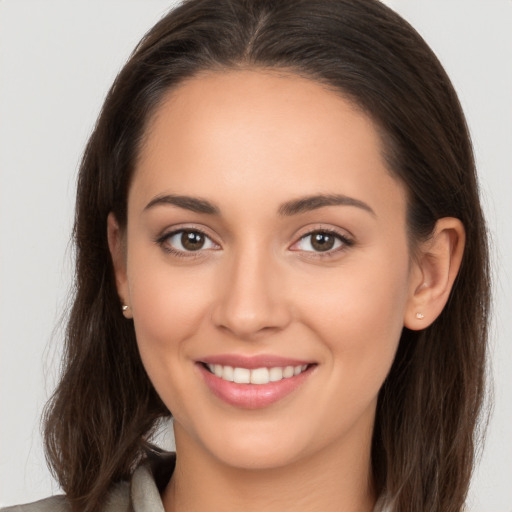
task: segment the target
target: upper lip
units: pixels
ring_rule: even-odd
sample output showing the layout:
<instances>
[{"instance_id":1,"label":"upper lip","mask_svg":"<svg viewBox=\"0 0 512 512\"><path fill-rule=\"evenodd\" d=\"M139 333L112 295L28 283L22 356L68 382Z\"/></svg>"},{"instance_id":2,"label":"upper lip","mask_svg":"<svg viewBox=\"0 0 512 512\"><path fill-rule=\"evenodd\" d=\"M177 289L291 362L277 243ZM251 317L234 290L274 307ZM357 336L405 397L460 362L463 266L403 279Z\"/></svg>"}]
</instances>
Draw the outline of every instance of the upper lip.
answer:
<instances>
[{"instance_id":1,"label":"upper lip","mask_svg":"<svg viewBox=\"0 0 512 512\"><path fill-rule=\"evenodd\" d=\"M205 357L200 359L198 362L209 364L218 364L223 366L240 367L240 368L253 369L267 367L280 367L306 365L312 364L312 361L267 354L264 354L252 356L247 356L235 354L220 354Z\"/></svg>"}]
</instances>

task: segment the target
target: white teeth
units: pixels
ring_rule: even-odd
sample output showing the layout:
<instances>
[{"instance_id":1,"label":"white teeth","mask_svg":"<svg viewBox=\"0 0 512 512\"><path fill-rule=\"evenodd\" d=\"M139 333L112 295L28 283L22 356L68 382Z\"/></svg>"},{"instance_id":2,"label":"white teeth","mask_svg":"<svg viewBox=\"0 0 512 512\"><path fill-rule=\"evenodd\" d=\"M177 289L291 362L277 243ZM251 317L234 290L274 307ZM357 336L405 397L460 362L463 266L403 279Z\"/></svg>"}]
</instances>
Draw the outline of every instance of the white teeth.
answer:
<instances>
[{"instance_id":1,"label":"white teeth","mask_svg":"<svg viewBox=\"0 0 512 512\"><path fill-rule=\"evenodd\" d=\"M269 380L272 382L278 381L282 380L283 376L283 369L279 367L271 367L269 371Z\"/></svg>"},{"instance_id":2,"label":"white teeth","mask_svg":"<svg viewBox=\"0 0 512 512\"><path fill-rule=\"evenodd\" d=\"M233 367L229 366L224 366L223 369L222 378L225 380L232 382L234 379L234 371Z\"/></svg>"},{"instance_id":3,"label":"white teeth","mask_svg":"<svg viewBox=\"0 0 512 512\"><path fill-rule=\"evenodd\" d=\"M251 370L244 368L237 368L234 368L233 379L234 383L238 383L246 384L250 383Z\"/></svg>"},{"instance_id":4,"label":"white teeth","mask_svg":"<svg viewBox=\"0 0 512 512\"><path fill-rule=\"evenodd\" d=\"M253 384L267 384L269 381L269 370L266 368L257 368L259 369L255 369L251 370L251 374L250 381Z\"/></svg>"},{"instance_id":5,"label":"white teeth","mask_svg":"<svg viewBox=\"0 0 512 512\"><path fill-rule=\"evenodd\" d=\"M266 384L270 382L275 382L298 375L307 369L308 365L303 365L280 367L273 367L269 368L263 367L254 369L250 369L238 367L225 366L218 364L206 364L211 373L224 380L242 384L253 384L257 385Z\"/></svg>"},{"instance_id":6,"label":"white teeth","mask_svg":"<svg viewBox=\"0 0 512 512\"><path fill-rule=\"evenodd\" d=\"M283 378L288 378L293 376L294 374L294 367L292 366L286 366L283 371Z\"/></svg>"}]
</instances>

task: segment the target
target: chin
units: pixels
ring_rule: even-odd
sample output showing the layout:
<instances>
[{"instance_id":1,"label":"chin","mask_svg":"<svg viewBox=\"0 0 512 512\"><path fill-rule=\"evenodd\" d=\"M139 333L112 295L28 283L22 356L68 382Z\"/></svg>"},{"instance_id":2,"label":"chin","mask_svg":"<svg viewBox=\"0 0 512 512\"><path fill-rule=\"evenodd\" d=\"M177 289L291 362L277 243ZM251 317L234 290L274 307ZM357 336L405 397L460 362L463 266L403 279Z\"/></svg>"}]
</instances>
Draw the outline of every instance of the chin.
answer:
<instances>
[{"instance_id":1,"label":"chin","mask_svg":"<svg viewBox=\"0 0 512 512\"><path fill-rule=\"evenodd\" d=\"M183 451L199 449L202 453L201 457L205 456L216 461L224 466L240 469L251 470L265 470L283 467L294 463L304 457L310 449L313 443L313 439L305 439L303 435L295 429L285 428L281 425L262 422L250 421L246 422L242 420L223 426L205 422L203 425L208 425L206 431L195 432L191 429L186 429L175 421L174 425L177 451Z\"/></svg>"},{"instance_id":2,"label":"chin","mask_svg":"<svg viewBox=\"0 0 512 512\"><path fill-rule=\"evenodd\" d=\"M252 446L247 446L247 443L232 444L228 447L223 447L223 450L217 455L217 459L223 464L241 470L251 470L253 471L277 469L292 465L303 459L305 455L303 450L296 447L279 445L275 443L270 443L263 448L260 442L258 447Z\"/></svg>"}]
</instances>

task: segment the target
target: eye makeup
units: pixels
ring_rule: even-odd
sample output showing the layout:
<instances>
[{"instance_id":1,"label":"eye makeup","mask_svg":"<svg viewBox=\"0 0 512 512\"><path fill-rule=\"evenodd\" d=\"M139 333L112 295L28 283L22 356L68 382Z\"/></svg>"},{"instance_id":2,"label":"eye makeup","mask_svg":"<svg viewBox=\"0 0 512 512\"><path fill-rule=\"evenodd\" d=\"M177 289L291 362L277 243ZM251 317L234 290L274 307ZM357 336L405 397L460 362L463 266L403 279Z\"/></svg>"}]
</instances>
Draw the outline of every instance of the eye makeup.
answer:
<instances>
[{"instance_id":1,"label":"eye makeup","mask_svg":"<svg viewBox=\"0 0 512 512\"><path fill-rule=\"evenodd\" d=\"M162 250L176 257L192 258L196 258L203 255L205 250L217 250L221 247L216 243L202 230L196 227L184 227L179 229L175 229L160 236L154 242L160 246Z\"/></svg>"},{"instance_id":2,"label":"eye makeup","mask_svg":"<svg viewBox=\"0 0 512 512\"><path fill-rule=\"evenodd\" d=\"M223 249L203 230L194 226L185 226L166 232L155 239L155 243L165 252L174 256L182 258L196 258L200 256L204 256L206 251L218 250ZM353 246L355 242L352 238L333 229L319 226L304 233L288 249L292 251L304 253L307 257L322 258L331 257Z\"/></svg>"}]
</instances>

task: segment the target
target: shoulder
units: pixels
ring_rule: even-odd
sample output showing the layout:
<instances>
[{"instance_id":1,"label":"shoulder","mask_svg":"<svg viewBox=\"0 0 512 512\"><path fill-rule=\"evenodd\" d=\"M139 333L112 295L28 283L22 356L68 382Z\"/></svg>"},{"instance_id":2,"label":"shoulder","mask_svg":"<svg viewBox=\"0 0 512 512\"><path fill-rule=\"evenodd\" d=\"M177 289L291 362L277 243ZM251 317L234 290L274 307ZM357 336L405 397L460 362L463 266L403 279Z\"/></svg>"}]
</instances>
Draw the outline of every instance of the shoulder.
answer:
<instances>
[{"instance_id":1,"label":"shoulder","mask_svg":"<svg viewBox=\"0 0 512 512\"><path fill-rule=\"evenodd\" d=\"M144 462L135 469L130 481L122 481L113 485L106 496L102 506L98 512L143 512L149 510L153 512L165 512L161 501L160 494L167 484L174 470L176 458L174 453L158 452L152 452L147 454ZM71 505L68 499L63 494L27 504L18 505L0 509L0 512L71 512Z\"/></svg>"},{"instance_id":2,"label":"shoulder","mask_svg":"<svg viewBox=\"0 0 512 512\"><path fill-rule=\"evenodd\" d=\"M68 501L64 495L58 495L31 503L28 504L18 505L0 509L0 512L69 512L71 509Z\"/></svg>"},{"instance_id":3,"label":"shoulder","mask_svg":"<svg viewBox=\"0 0 512 512\"><path fill-rule=\"evenodd\" d=\"M12 506L0 509L0 512L71 512L71 506L65 495L57 495L31 503ZM131 510L130 505L130 490L128 482L122 482L113 486L106 497L104 505L101 508L101 512L128 512Z\"/></svg>"}]
</instances>

